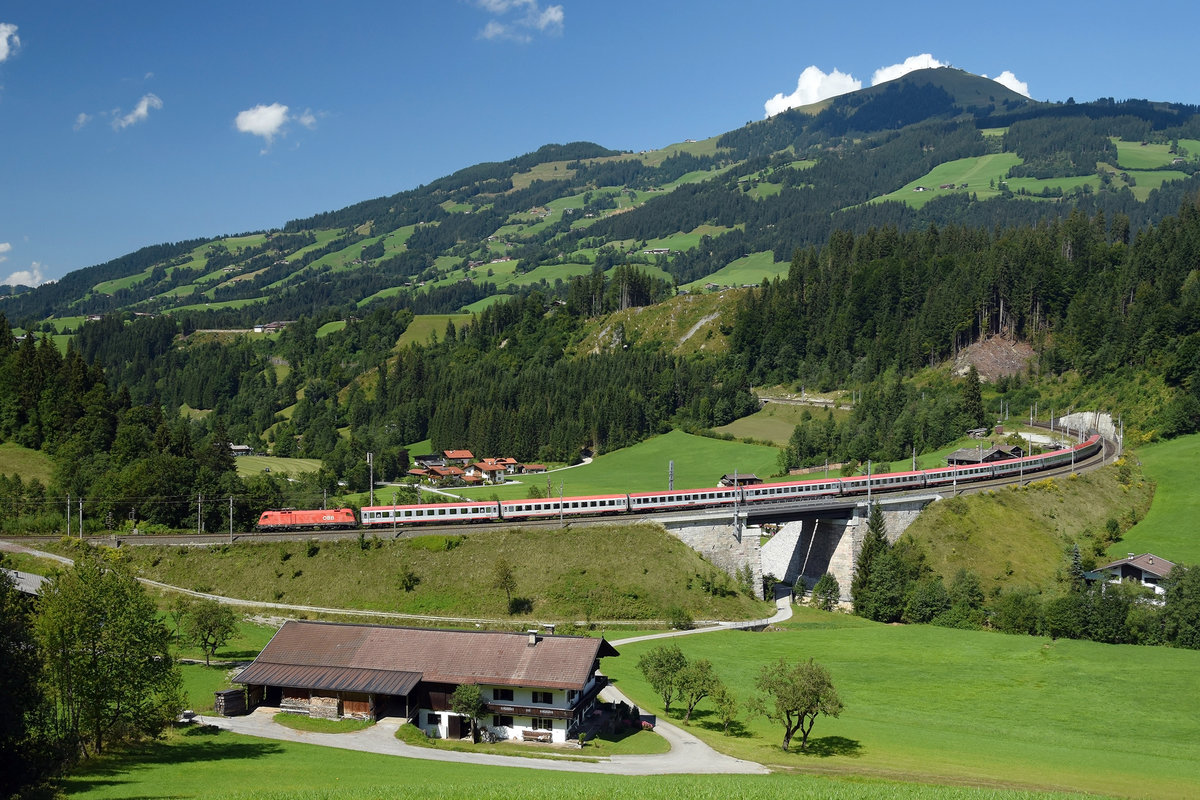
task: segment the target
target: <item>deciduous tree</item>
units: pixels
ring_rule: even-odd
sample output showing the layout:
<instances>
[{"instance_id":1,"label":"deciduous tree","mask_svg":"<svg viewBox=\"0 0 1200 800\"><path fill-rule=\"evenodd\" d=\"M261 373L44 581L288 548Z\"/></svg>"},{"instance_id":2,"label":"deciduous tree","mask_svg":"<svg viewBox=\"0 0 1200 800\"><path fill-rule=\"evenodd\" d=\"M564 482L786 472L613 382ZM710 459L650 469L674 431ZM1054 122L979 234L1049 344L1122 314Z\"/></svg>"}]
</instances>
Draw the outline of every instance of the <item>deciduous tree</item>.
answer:
<instances>
[{"instance_id":1,"label":"deciduous tree","mask_svg":"<svg viewBox=\"0 0 1200 800\"><path fill-rule=\"evenodd\" d=\"M787 752L794 735L799 732L802 738L801 749L806 749L807 739L819 715L838 717L844 708L826 668L810 659L806 662L790 664L783 657L776 662L761 667L755 687L766 696L752 700L754 712L782 725L785 729L781 748Z\"/></svg>"},{"instance_id":2,"label":"deciduous tree","mask_svg":"<svg viewBox=\"0 0 1200 800\"><path fill-rule=\"evenodd\" d=\"M661 645L642 655L638 661L638 667L647 681L663 701L665 711L669 712L671 703L678 697L679 688L678 681L679 674L687 665L687 659L677 645Z\"/></svg>"},{"instance_id":3,"label":"deciduous tree","mask_svg":"<svg viewBox=\"0 0 1200 800\"><path fill-rule=\"evenodd\" d=\"M689 723L691 714L700 701L714 692L722 683L714 671L711 662L707 659L700 659L695 661L688 662L676 675L676 682L681 701L685 704L686 708L684 719L685 724Z\"/></svg>"},{"instance_id":4,"label":"deciduous tree","mask_svg":"<svg viewBox=\"0 0 1200 800\"><path fill-rule=\"evenodd\" d=\"M482 695L482 691L478 684L460 684L451 695L450 700L451 710L455 713L469 718L473 743L478 741L478 721L486 709L486 705Z\"/></svg>"},{"instance_id":5,"label":"deciduous tree","mask_svg":"<svg viewBox=\"0 0 1200 800\"><path fill-rule=\"evenodd\" d=\"M191 605L183 619L186 638L204 652L207 666L216 650L227 642L237 630L237 619L232 609L210 598L202 598Z\"/></svg>"},{"instance_id":6,"label":"deciduous tree","mask_svg":"<svg viewBox=\"0 0 1200 800\"><path fill-rule=\"evenodd\" d=\"M182 708L181 679L169 650L170 634L158 617L157 609L135 578L119 563L102 561L99 555L83 554L72 569L52 579L43 586L35 628L46 669L46 681L61 730L78 741L85 752L100 752L114 740L159 734Z\"/></svg>"}]
</instances>

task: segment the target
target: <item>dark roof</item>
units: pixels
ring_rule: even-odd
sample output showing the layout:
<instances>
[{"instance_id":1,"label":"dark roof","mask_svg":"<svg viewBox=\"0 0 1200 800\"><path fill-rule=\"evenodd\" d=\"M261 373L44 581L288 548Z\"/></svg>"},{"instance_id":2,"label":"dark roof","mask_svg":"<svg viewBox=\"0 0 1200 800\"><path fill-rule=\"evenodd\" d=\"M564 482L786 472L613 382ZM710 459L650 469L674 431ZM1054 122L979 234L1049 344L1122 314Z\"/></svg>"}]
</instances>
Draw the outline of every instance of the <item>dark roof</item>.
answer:
<instances>
[{"instance_id":1,"label":"dark roof","mask_svg":"<svg viewBox=\"0 0 1200 800\"><path fill-rule=\"evenodd\" d=\"M474 683L583 690L593 675L596 658L618 654L604 639L569 636L536 636L536 644L530 645L530 634L482 631L460 631L288 620L254 662L236 678L239 683L335 689L405 695L420 681L455 684Z\"/></svg>"},{"instance_id":2,"label":"dark roof","mask_svg":"<svg viewBox=\"0 0 1200 800\"><path fill-rule=\"evenodd\" d=\"M1123 566L1128 565L1141 570L1146 573L1160 577L1164 577L1169 574L1174 567L1174 563L1151 554L1146 553L1138 555L1131 555L1126 558L1118 560L1097 568L1096 572L1118 569Z\"/></svg>"}]
</instances>

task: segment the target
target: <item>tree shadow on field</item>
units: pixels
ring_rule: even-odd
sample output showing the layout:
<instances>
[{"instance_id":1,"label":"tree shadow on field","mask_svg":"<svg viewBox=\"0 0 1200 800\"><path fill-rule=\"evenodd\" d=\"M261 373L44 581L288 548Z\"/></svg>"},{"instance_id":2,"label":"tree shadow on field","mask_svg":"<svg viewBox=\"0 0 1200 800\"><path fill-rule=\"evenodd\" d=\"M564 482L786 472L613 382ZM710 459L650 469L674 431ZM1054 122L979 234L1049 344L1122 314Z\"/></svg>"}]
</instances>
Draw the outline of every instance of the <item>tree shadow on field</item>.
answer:
<instances>
[{"instance_id":1,"label":"tree shadow on field","mask_svg":"<svg viewBox=\"0 0 1200 800\"><path fill-rule=\"evenodd\" d=\"M862 747L860 741L839 736L829 736L810 739L805 750L799 752L804 755L824 758L834 756L842 756L857 758L862 754Z\"/></svg>"},{"instance_id":2,"label":"tree shadow on field","mask_svg":"<svg viewBox=\"0 0 1200 800\"><path fill-rule=\"evenodd\" d=\"M85 793L100 787L120 787L128 782L121 777L141 769L169 764L224 761L230 759L260 759L282 752L282 747L276 743L223 736L216 726L192 725L183 729L180 734L186 740L166 741L149 741L112 750L85 763L61 781L66 796Z\"/></svg>"}]
</instances>

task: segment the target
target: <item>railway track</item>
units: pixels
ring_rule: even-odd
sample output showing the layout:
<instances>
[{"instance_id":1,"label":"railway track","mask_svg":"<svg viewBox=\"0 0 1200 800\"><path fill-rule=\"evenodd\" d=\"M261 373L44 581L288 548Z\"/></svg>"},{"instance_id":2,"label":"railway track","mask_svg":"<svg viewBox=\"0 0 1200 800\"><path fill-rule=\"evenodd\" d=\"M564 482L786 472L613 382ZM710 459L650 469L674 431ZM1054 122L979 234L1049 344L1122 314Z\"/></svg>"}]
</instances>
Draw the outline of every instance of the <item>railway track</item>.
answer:
<instances>
[{"instance_id":1,"label":"railway track","mask_svg":"<svg viewBox=\"0 0 1200 800\"><path fill-rule=\"evenodd\" d=\"M399 526L395 528L379 527L369 530L332 531L316 529L305 531L268 532L248 531L229 533L198 533L155 535L91 535L82 538L90 543L112 545L209 546L241 542L290 542L311 540L326 541L357 540L360 535L370 538L411 538L430 534L450 535L481 532L491 532L520 528L533 530L605 524L621 520L633 522L678 515L679 511L666 511L619 514L561 520L556 518L544 519L462 523L450 525L423 525L418 528ZM972 493L1095 469L1109 463L1117 454L1116 444L1102 438L1103 447L1098 452L1074 465L1040 470L1027 475L987 480L977 480L954 487L895 491L878 491L873 493L894 497L935 494L950 496ZM62 535L4 537L30 545L59 541ZM865 494L853 497L856 503L865 501ZM796 507L803 507L805 501L799 501ZM717 516L728 513L723 508Z\"/></svg>"}]
</instances>

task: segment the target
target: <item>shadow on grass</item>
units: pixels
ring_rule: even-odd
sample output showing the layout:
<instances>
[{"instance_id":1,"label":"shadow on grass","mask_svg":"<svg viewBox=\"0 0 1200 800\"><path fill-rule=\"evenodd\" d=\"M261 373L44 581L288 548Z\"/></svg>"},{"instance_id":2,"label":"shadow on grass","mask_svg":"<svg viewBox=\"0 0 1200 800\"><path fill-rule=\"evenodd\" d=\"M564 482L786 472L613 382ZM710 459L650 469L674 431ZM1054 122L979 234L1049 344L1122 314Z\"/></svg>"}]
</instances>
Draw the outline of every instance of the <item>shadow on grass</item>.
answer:
<instances>
[{"instance_id":1,"label":"shadow on grass","mask_svg":"<svg viewBox=\"0 0 1200 800\"><path fill-rule=\"evenodd\" d=\"M859 757L863 751L860 741L839 736L827 736L829 737L812 738L808 741L807 746L803 751L797 751L803 755L818 757L844 756L854 758Z\"/></svg>"},{"instance_id":2,"label":"shadow on grass","mask_svg":"<svg viewBox=\"0 0 1200 800\"><path fill-rule=\"evenodd\" d=\"M231 759L257 759L275 755L283 750L278 743L257 741L218 739L220 730L214 726L192 725L181 730L181 735L191 739L185 747L162 741L152 741L108 752L83 764L62 781L65 795L81 794L100 787L119 787L128 782L120 777L139 769L170 764L225 761Z\"/></svg>"}]
</instances>

